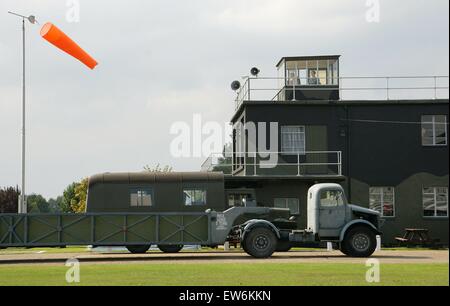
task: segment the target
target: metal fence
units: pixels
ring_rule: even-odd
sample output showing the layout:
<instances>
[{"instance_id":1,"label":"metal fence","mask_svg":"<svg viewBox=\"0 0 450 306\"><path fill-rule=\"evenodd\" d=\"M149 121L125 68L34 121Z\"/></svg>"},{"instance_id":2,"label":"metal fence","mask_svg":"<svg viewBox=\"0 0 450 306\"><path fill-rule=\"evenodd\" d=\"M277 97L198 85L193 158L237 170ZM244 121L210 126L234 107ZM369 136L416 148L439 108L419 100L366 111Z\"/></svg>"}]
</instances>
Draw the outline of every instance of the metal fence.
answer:
<instances>
[{"instance_id":1,"label":"metal fence","mask_svg":"<svg viewBox=\"0 0 450 306\"><path fill-rule=\"evenodd\" d=\"M247 78L241 88L237 93L236 101L236 109L245 101L284 101L282 93L287 88L294 91L294 100L296 100L295 94L296 90L309 91L319 91L332 88L339 90L341 100L353 101L358 100L398 100L443 99L449 99L449 76L411 76L407 77L397 76L391 77L340 77L328 84L329 80L325 80L321 83L312 85L309 78L294 78L261 77L255 78L251 77Z\"/></svg>"},{"instance_id":2,"label":"metal fence","mask_svg":"<svg viewBox=\"0 0 450 306\"><path fill-rule=\"evenodd\" d=\"M289 176L342 176L342 151L310 151L308 152L291 153L281 152L254 152L214 153L210 155L202 165L201 170L206 172L209 171L221 171L227 174L235 175L239 175L243 173L256 176L260 175Z\"/></svg>"},{"instance_id":3,"label":"metal fence","mask_svg":"<svg viewBox=\"0 0 450 306\"><path fill-rule=\"evenodd\" d=\"M211 240L211 214L202 213L106 213L89 213L85 214L0 214L0 247L52 247L74 245L117 246L163 244L208 245Z\"/></svg>"}]
</instances>

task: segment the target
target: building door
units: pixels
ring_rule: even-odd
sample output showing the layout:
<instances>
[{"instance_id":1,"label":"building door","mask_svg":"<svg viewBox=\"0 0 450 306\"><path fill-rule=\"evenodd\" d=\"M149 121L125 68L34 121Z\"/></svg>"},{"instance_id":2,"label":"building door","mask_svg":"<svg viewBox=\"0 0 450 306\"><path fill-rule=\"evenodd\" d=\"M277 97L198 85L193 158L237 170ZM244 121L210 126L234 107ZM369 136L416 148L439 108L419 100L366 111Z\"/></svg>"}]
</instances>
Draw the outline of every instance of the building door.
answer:
<instances>
[{"instance_id":1,"label":"building door","mask_svg":"<svg viewBox=\"0 0 450 306\"><path fill-rule=\"evenodd\" d=\"M306 151L310 153L306 153L306 162L308 165L303 168L304 174L313 175L322 175L329 174L329 170L327 165L329 156L326 152L328 149L327 126L306 126Z\"/></svg>"},{"instance_id":2,"label":"building door","mask_svg":"<svg viewBox=\"0 0 450 306\"><path fill-rule=\"evenodd\" d=\"M342 192L338 190L325 190L320 193L319 224L319 232L320 236L325 237L338 237L344 225L345 225L346 209L345 203Z\"/></svg>"}]
</instances>

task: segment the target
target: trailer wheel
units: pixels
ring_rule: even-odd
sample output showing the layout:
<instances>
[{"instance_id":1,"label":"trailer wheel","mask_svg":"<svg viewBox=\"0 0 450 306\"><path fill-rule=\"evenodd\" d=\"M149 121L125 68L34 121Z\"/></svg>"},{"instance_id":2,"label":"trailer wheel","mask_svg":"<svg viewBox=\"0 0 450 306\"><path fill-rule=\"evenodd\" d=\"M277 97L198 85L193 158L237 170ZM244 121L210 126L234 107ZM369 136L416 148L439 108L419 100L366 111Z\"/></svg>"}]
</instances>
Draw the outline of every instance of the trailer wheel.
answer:
<instances>
[{"instance_id":1,"label":"trailer wheel","mask_svg":"<svg viewBox=\"0 0 450 306\"><path fill-rule=\"evenodd\" d=\"M273 231L268 228L261 227L257 227L248 232L243 242L243 249L250 255L256 258L267 258L271 256L275 252L277 245L277 238L273 232Z\"/></svg>"},{"instance_id":2,"label":"trailer wheel","mask_svg":"<svg viewBox=\"0 0 450 306\"><path fill-rule=\"evenodd\" d=\"M289 241L278 241L276 249L276 252L288 252L290 251L292 247Z\"/></svg>"},{"instance_id":3,"label":"trailer wheel","mask_svg":"<svg viewBox=\"0 0 450 306\"><path fill-rule=\"evenodd\" d=\"M158 247L162 252L167 253L177 253L181 251L184 246L182 245L158 245Z\"/></svg>"},{"instance_id":4,"label":"trailer wheel","mask_svg":"<svg viewBox=\"0 0 450 306\"><path fill-rule=\"evenodd\" d=\"M343 252L345 254L352 257L369 257L375 252L377 243L376 240L376 235L373 230L367 227L363 226L353 227L346 235L342 244L341 249Z\"/></svg>"},{"instance_id":5,"label":"trailer wheel","mask_svg":"<svg viewBox=\"0 0 450 306\"><path fill-rule=\"evenodd\" d=\"M132 246L126 246L126 247L130 253L135 254L144 254L150 249L151 245L136 245Z\"/></svg>"}]
</instances>

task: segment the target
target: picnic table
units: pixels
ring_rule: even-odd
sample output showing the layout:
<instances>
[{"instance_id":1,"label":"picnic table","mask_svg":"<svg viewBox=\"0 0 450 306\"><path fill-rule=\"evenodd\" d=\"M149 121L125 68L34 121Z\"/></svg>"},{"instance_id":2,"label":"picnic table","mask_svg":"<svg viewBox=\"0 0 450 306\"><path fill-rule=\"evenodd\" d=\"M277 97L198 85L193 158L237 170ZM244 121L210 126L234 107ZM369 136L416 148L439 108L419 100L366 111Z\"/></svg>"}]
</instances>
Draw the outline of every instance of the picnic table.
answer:
<instances>
[{"instance_id":1,"label":"picnic table","mask_svg":"<svg viewBox=\"0 0 450 306\"><path fill-rule=\"evenodd\" d=\"M396 237L395 240L407 246L436 246L436 244L441 240L437 239L431 239L430 236L429 231L428 229L424 229L406 228L403 237Z\"/></svg>"}]
</instances>

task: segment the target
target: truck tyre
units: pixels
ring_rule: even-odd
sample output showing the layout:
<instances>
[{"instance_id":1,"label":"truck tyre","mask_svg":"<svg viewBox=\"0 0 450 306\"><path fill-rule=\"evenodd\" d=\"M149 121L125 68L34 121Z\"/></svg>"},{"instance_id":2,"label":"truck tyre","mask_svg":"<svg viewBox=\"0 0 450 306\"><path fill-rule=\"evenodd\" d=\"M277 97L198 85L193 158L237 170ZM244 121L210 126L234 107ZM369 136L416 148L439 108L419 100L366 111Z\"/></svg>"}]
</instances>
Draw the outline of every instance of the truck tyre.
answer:
<instances>
[{"instance_id":1,"label":"truck tyre","mask_svg":"<svg viewBox=\"0 0 450 306\"><path fill-rule=\"evenodd\" d=\"M292 247L291 246L289 241L278 241L277 245L276 252L289 252Z\"/></svg>"},{"instance_id":2,"label":"truck tyre","mask_svg":"<svg viewBox=\"0 0 450 306\"><path fill-rule=\"evenodd\" d=\"M277 247L277 238L273 232L273 231L268 228L262 227L258 227L251 230L247 234L243 242L243 249L250 255L256 258L267 258L271 256L275 251Z\"/></svg>"},{"instance_id":3,"label":"truck tyre","mask_svg":"<svg viewBox=\"0 0 450 306\"><path fill-rule=\"evenodd\" d=\"M177 253L181 251L184 246L182 245L158 245L158 247L162 252L167 253Z\"/></svg>"},{"instance_id":4,"label":"truck tyre","mask_svg":"<svg viewBox=\"0 0 450 306\"><path fill-rule=\"evenodd\" d=\"M150 249L151 245L136 245L132 246L126 246L126 247L130 253L135 254L144 254Z\"/></svg>"},{"instance_id":5,"label":"truck tyre","mask_svg":"<svg viewBox=\"0 0 450 306\"><path fill-rule=\"evenodd\" d=\"M347 249L345 248L345 244L343 241L340 245L340 250L344 255L349 256L350 256Z\"/></svg>"},{"instance_id":6,"label":"truck tyre","mask_svg":"<svg viewBox=\"0 0 450 306\"><path fill-rule=\"evenodd\" d=\"M341 250L347 255L353 257L369 257L375 252L377 244L376 239L376 235L373 230L367 227L363 226L358 226L349 230L346 234L343 242L342 243Z\"/></svg>"}]
</instances>

